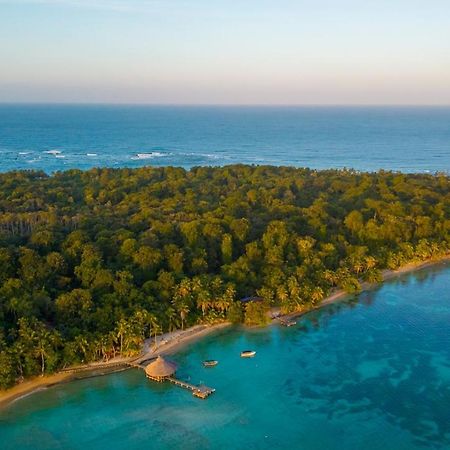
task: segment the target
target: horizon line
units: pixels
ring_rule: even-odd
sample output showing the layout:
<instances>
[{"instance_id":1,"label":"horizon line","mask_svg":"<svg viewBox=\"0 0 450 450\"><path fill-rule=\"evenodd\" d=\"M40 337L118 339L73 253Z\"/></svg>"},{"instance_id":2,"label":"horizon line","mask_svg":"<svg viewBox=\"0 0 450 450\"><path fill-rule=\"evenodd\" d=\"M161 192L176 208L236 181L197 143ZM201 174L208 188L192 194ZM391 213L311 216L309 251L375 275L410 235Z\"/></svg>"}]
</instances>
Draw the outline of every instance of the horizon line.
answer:
<instances>
[{"instance_id":1,"label":"horizon line","mask_svg":"<svg viewBox=\"0 0 450 450\"><path fill-rule=\"evenodd\" d=\"M137 102L93 102L49 101L0 101L0 106L19 106L23 105L34 106L124 106L147 107L151 106L158 107L274 107L285 108L308 107L400 107L427 107L446 108L450 107L450 103L446 104L420 103L415 104L413 103L348 103L300 103L293 104L285 103L169 103L147 102L143 103Z\"/></svg>"}]
</instances>

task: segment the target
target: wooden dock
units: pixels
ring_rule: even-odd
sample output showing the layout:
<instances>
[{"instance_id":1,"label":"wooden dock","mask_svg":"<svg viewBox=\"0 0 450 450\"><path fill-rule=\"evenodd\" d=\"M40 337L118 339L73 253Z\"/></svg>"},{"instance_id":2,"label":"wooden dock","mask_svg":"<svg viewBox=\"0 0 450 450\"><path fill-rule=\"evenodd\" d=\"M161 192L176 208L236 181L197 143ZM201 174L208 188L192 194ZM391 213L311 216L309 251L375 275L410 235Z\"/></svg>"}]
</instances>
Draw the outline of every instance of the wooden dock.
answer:
<instances>
[{"instance_id":1,"label":"wooden dock","mask_svg":"<svg viewBox=\"0 0 450 450\"><path fill-rule=\"evenodd\" d=\"M194 396L202 399L206 399L210 395L215 392L215 389L208 387L204 385L196 386L191 384L172 377L168 377L167 380L173 384L188 390L191 391Z\"/></svg>"},{"instance_id":2,"label":"wooden dock","mask_svg":"<svg viewBox=\"0 0 450 450\"><path fill-rule=\"evenodd\" d=\"M191 391L193 396L203 399L205 399L213 393L214 393L216 389L203 385L196 386L187 382L178 379L172 376L165 376L160 379L155 381L161 381L161 382L166 380L173 384L177 386ZM145 371L146 365L145 363L149 361L149 359L139 361L132 361L127 363L127 366L141 369ZM148 379L154 379L147 374L146 375ZM157 358L151 358L152 361Z\"/></svg>"},{"instance_id":3,"label":"wooden dock","mask_svg":"<svg viewBox=\"0 0 450 450\"><path fill-rule=\"evenodd\" d=\"M128 367L138 368L144 370L145 370L145 366L140 363L133 362L129 362L127 363Z\"/></svg>"}]
</instances>

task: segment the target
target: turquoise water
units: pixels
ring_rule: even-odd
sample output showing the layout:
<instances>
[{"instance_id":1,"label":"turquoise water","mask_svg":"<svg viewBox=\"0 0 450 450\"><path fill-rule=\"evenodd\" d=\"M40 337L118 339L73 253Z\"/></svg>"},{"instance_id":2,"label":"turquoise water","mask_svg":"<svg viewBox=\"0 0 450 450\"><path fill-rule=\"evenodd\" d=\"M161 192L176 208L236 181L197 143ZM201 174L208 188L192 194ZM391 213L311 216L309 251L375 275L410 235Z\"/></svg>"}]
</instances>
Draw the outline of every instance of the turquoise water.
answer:
<instances>
[{"instance_id":1,"label":"turquoise water","mask_svg":"<svg viewBox=\"0 0 450 450\"><path fill-rule=\"evenodd\" d=\"M54 387L19 400L0 414L0 444L2 449L175 449L271 449L275 448L316 449L450 449L450 265L443 265L405 276L339 305L333 305L304 317L292 328L273 327L248 331L236 329L221 332L193 345L173 358L180 364L179 377L197 383L202 381L218 390L207 400L196 399L188 392L170 385L149 382L138 369ZM257 355L252 359L240 359L239 352L246 348L256 349ZM214 368L206 369L201 366L201 360L215 358L221 362Z\"/></svg>"},{"instance_id":2,"label":"turquoise water","mask_svg":"<svg viewBox=\"0 0 450 450\"><path fill-rule=\"evenodd\" d=\"M73 168L86 169L93 167L181 166L186 168L203 165L224 165L237 163L254 164L287 165L324 169L345 167L368 171L382 169L409 172L450 172L450 107L189 107L133 106L33 105L0 105L0 171L23 169L38 169L51 172Z\"/></svg>"}]
</instances>

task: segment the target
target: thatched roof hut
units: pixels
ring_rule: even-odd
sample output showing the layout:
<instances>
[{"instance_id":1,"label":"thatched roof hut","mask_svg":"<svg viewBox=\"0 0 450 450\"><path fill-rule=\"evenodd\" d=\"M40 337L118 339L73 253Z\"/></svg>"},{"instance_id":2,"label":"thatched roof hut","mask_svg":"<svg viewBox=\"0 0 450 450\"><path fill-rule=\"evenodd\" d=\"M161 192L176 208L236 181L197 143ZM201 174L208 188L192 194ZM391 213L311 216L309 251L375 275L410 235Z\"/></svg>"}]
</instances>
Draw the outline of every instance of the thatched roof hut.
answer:
<instances>
[{"instance_id":1,"label":"thatched roof hut","mask_svg":"<svg viewBox=\"0 0 450 450\"><path fill-rule=\"evenodd\" d=\"M177 364L171 361L165 359L161 356L159 356L145 368L145 370L147 377L153 380L158 381L162 381L168 377L172 376L176 372L177 368Z\"/></svg>"}]
</instances>

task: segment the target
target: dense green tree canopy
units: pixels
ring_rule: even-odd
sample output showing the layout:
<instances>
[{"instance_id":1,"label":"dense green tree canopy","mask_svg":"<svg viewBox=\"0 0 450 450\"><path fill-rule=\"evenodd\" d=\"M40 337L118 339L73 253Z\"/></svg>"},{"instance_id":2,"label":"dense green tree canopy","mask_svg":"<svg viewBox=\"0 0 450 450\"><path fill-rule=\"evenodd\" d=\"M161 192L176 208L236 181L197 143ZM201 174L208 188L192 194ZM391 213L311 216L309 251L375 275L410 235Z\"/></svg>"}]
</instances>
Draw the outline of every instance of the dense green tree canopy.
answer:
<instances>
[{"instance_id":1,"label":"dense green tree canopy","mask_svg":"<svg viewBox=\"0 0 450 450\"><path fill-rule=\"evenodd\" d=\"M406 174L385 172L364 173L348 170L320 171L282 167L234 165L221 168L199 167L186 171L180 168L94 169L86 172L74 170L48 175L41 172L11 172L0 175L0 386L7 387L21 377L50 372L64 366L136 352L146 337L199 322L209 322L228 318L234 322L262 323L269 305L278 304L285 312L302 310L316 304L335 286L357 293L361 278L373 282L381 280L381 269L394 268L411 261L437 257L448 252L450 244L450 180L446 175ZM238 299L249 295L259 295L265 299L264 303L242 306Z\"/></svg>"}]
</instances>

